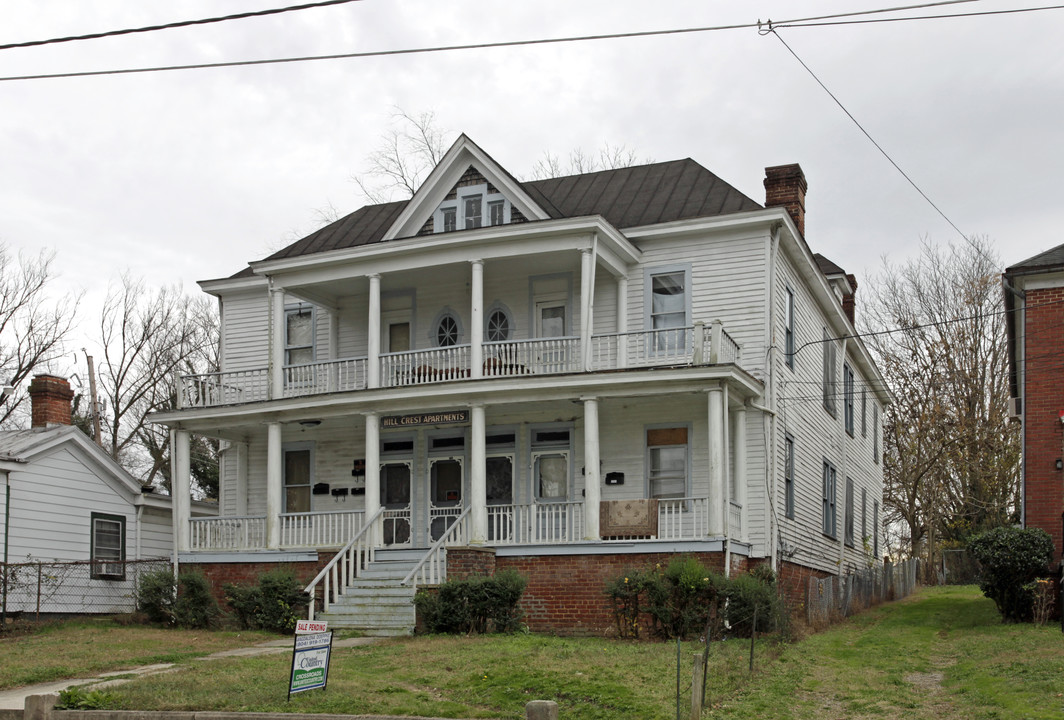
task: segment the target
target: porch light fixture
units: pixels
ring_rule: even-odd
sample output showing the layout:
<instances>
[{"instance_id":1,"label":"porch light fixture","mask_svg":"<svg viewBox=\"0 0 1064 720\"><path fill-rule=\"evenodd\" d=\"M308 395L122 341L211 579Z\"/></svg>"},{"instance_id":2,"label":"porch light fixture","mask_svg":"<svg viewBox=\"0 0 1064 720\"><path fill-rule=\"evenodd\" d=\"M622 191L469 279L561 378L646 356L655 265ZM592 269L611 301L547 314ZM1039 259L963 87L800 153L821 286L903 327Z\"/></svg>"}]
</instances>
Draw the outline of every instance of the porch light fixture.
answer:
<instances>
[{"instance_id":1,"label":"porch light fixture","mask_svg":"<svg viewBox=\"0 0 1064 720\"><path fill-rule=\"evenodd\" d=\"M1060 470L1064 469L1064 460L1063 460L1059 458L1055 460L1055 469L1059 471Z\"/></svg>"},{"instance_id":2,"label":"porch light fixture","mask_svg":"<svg viewBox=\"0 0 1064 720\"><path fill-rule=\"evenodd\" d=\"M308 419L299 421L300 426L305 429L312 428L316 427L320 425L322 421L318 419Z\"/></svg>"}]
</instances>

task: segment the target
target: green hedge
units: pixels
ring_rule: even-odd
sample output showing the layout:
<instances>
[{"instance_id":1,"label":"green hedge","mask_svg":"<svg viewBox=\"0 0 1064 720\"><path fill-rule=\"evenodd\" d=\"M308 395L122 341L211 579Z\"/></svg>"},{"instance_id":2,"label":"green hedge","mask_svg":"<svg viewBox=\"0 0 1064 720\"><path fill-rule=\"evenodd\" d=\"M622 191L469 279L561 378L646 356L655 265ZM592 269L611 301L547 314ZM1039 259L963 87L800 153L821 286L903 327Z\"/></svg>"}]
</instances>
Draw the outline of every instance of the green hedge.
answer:
<instances>
[{"instance_id":1,"label":"green hedge","mask_svg":"<svg viewBox=\"0 0 1064 720\"><path fill-rule=\"evenodd\" d=\"M1037 578L1047 574L1054 550L1052 540L1048 533L1039 528L1000 527L985 532L972 539L968 545L969 552L980 562L980 588L986 597L993 599L1004 622L1025 622L1033 619L1034 583Z\"/></svg>"},{"instance_id":2,"label":"green hedge","mask_svg":"<svg viewBox=\"0 0 1064 720\"><path fill-rule=\"evenodd\" d=\"M294 632L297 620L303 617L308 598L293 573L285 568L265 572L260 576L256 585L241 585L227 584L224 588L226 599L243 628L260 629L282 633Z\"/></svg>"},{"instance_id":3,"label":"green hedge","mask_svg":"<svg viewBox=\"0 0 1064 720\"><path fill-rule=\"evenodd\" d=\"M520 627L521 614L518 603L526 586L526 580L512 569L503 569L491 576L475 576L461 580L449 580L440 585L435 592L423 589L418 592L414 602L427 631L437 633L467 633L512 632Z\"/></svg>"}]
</instances>

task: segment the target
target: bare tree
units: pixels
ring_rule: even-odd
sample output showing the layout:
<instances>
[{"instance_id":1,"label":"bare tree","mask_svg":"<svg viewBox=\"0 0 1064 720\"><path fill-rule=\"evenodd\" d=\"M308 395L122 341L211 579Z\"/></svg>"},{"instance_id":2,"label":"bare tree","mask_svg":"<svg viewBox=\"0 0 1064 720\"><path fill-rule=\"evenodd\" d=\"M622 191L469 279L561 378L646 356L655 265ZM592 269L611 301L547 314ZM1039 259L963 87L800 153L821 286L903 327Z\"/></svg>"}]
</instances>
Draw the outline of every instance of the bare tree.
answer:
<instances>
[{"instance_id":1,"label":"bare tree","mask_svg":"<svg viewBox=\"0 0 1064 720\"><path fill-rule=\"evenodd\" d=\"M75 322L77 297L67 296L53 299L49 291L54 279L52 268L55 253L42 251L35 257L27 257L20 253L17 258L13 258L7 246L0 242L0 384L12 386L15 390L0 401L0 428L21 424L23 417L22 409L26 396L22 389L24 382L63 352L63 344Z\"/></svg>"},{"instance_id":2,"label":"bare tree","mask_svg":"<svg viewBox=\"0 0 1064 720\"><path fill-rule=\"evenodd\" d=\"M141 280L125 274L118 285L111 288L101 312L99 342L102 347L103 361L99 364L100 394L105 406L103 422L105 450L128 470L150 484L164 478L169 460L168 436L165 431L150 425L147 415L174 407L177 389L174 380L177 372L209 372L217 366L217 318L208 300L189 298L172 286L149 292Z\"/></svg>"},{"instance_id":3,"label":"bare tree","mask_svg":"<svg viewBox=\"0 0 1064 720\"><path fill-rule=\"evenodd\" d=\"M1008 422L1007 362L1002 299L999 282L999 265L986 238L972 238L965 244L942 247L924 242L920 256L900 266L884 262L883 272L871 283L865 323L872 330L901 330L872 336L868 339L895 399L884 417L885 520L903 525L910 554L932 556L941 543L960 543L976 532L1014 521L1018 506L1020 449L1018 428Z\"/></svg>"},{"instance_id":4,"label":"bare tree","mask_svg":"<svg viewBox=\"0 0 1064 720\"><path fill-rule=\"evenodd\" d=\"M378 147L367 156L365 171L353 178L364 196L375 204L391 201L397 193L404 198L412 197L426 176L441 160L445 151L448 133L437 127L435 113L429 110L413 115L396 106L392 115L392 125L382 136Z\"/></svg>"},{"instance_id":5,"label":"bare tree","mask_svg":"<svg viewBox=\"0 0 1064 720\"><path fill-rule=\"evenodd\" d=\"M654 162L651 158L640 159L635 151L623 145L611 146L607 141L597 154L590 154L578 148L569 152L567 162L563 162L559 157L548 151L534 164L531 173L531 179L538 180L626 167Z\"/></svg>"}]
</instances>

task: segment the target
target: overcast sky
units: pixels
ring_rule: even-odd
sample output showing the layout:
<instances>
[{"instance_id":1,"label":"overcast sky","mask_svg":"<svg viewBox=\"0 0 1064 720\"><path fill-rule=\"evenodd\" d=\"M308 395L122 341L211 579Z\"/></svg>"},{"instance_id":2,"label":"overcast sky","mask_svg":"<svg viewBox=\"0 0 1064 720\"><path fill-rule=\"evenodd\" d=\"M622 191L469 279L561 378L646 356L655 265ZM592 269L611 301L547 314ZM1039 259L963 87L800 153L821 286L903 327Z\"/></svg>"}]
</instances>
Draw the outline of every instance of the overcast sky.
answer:
<instances>
[{"instance_id":1,"label":"overcast sky","mask_svg":"<svg viewBox=\"0 0 1064 720\"><path fill-rule=\"evenodd\" d=\"M621 144L656 162L691 157L756 201L764 202L764 167L798 161L808 180L806 235L810 247L862 278L876 271L884 254L900 262L915 254L923 237L940 244L959 240L956 232L885 159L775 37L743 29L658 37L131 75L0 82L0 240L16 250L54 249L61 278L57 289L84 288L83 321L88 323L109 282L126 269L154 284L179 284L196 293L195 280L224 277L318 227L317 210L329 206L345 214L365 203L352 180L389 126L395 106L413 114L432 110L450 139L463 131L520 179L543 154ZM989 236L1005 267L1063 242L1064 206L1060 192L1064 153L1064 58L1059 49L1064 10L1009 15L779 30L780 35L930 198L965 233ZM748 0L573 1L364 0L338 6L154 33L0 51L0 76L274 58L782 20L895 6L886 0L756 2ZM143 26L283 6L284 0L141 2L134 0L5 0L0 16L0 44ZM897 15L976 12L1050 4L983 0Z\"/></svg>"}]
</instances>

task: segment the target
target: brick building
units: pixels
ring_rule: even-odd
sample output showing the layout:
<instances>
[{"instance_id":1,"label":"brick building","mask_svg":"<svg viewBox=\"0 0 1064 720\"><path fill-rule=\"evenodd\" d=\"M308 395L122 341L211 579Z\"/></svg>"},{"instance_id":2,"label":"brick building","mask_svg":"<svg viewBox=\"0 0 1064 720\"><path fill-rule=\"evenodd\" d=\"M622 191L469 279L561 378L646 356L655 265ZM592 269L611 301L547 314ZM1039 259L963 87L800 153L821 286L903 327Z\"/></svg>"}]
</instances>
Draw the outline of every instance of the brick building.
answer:
<instances>
[{"instance_id":1,"label":"brick building","mask_svg":"<svg viewBox=\"0 0 1064 720\"><path fill-rule=\"evenodd\" d=\"M1059 562L1061 557L1064 504L1064 472L1062 466L1064 455L1064 244L1007 268L1004 274L1007 332L1010 363L1010 413L1022 422L1022 518L1025 527L1040 527L1051 534L1055 546L1054 562Z\"/></svg>"}]
</instances>

